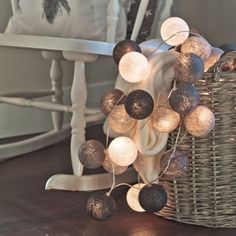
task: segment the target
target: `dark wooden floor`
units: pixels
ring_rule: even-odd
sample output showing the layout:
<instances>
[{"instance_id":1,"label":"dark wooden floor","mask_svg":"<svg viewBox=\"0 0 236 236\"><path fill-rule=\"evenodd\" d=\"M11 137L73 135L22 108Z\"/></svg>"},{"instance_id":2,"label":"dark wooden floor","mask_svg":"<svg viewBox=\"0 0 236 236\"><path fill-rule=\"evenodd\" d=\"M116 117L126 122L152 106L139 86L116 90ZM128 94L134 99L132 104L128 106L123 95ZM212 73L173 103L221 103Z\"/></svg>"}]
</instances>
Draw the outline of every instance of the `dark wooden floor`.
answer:
<instances>
[{"instance_id":1,"label":"dark wooden floor","mask_svg":"<svg viewBox=\"0 0 236 236\"><path fill-rule=\"evenodd\" d=\"M86 201L91 193L79 192L53 191L45 191L44 187L47 180L51 175L59 173L72 173L69 152L69 140L63 142L45 149L0 163L0 236L68 236L72 235L95 236L109 235L150 236L167 236L224 235L236 235L236 229L212 229L182 224L166 220L148 213L137 213L130 210L125 201L125 189L121 189L115 192L115 197L117 205L117 210L110 220L105 222L97 222L89 218L86 213L85 207ZM88 128L88 138L101 138L101 128L97 126Z\"/></svg>"}]
</instances>

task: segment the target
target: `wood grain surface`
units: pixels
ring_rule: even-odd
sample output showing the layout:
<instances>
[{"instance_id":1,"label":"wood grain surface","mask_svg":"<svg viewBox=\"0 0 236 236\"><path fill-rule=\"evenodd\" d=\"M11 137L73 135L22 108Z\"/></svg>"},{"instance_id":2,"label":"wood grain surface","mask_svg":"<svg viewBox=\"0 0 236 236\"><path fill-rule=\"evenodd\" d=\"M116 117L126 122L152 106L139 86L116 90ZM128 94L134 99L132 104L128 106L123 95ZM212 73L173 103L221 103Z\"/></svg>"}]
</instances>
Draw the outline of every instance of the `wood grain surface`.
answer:
<instances>
[{"instance_id":1,"label":"wood grain surface","mask_svg":"<svg viewBox=\"0 0 236 236\"><path fill-rule=\"evenodd\" d=\"M87 215L85 208L87 199L91 193L85 192L45 191L44 188L47 179L54 174L61 173L67 174L72 173L69 150L69 140L63 142L45 149L9 160L0 163L0 236L68 236L75 235L81 236L125 235L134 236L181 236L230 235L236 235L236 229L213 229L202 227L182 224L164 219L148 213L136 213L129 209L125 200L126 188L117 189L113 194L117 205L117 209L110 220L105 222L96 222ZM101 126L93 126L87 129L87 138L99 139L104 141L104 136L102 132ZM96 171L102 171L101 169Z\"/></svg>"}]
</instances>

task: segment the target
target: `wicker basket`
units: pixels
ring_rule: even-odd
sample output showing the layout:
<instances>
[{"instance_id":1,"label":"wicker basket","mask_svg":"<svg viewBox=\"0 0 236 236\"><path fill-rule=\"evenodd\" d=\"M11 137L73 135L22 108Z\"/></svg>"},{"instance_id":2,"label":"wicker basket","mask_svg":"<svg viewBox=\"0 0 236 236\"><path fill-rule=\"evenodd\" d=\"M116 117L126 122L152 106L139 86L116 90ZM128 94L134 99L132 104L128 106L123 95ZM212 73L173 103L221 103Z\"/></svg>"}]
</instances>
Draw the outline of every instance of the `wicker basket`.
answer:
<instances>
[{"instance_id":1,"label":"wicker basket","mask_svg":"<svg viewBox=\"0 0 236 236\"><path fill-rule=\"evenodd\" d=\"M188 134L178 148L186 153L189 157L189 171L186 177L177 181L160 180L165 187L168 193L168 201L167 205L158 215L181 222L212 227L220 227L231 228L236 227L236 73L221 73L221 69L224 63L230 58L236 58L236 52L232 52L217 64L213 73L206 73L197 85L201 100L201 104L207 106L215 113L216 123L214 130L206 137L202 138L195 138ZM175 141L176 133L170 134L169 146L173 145Z\"/></svg>"}]
</instances>

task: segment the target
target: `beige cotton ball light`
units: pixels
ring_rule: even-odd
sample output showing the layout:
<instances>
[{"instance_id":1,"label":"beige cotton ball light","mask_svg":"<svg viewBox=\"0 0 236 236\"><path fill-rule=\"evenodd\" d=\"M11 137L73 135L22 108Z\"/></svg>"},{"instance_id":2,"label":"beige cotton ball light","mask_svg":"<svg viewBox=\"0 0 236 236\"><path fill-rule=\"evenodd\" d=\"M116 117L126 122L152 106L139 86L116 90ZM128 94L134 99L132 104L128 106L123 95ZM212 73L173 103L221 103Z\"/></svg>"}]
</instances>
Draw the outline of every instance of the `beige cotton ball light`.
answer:
<instances>
[{"instance_id":1,"label":"beige cotton ball light","mask_svg":"<svg viewBox=\"0 0 236 236\"><path fill-rule=\"evenodd\" d=\"M190 36L181 46L181 53L193 53L201 57L204 62L208 59L211 53L211 45L208 43L209 42L202 37L200 36Z\"/></svg>"},{"instance_id":2,"label":"beige cotton ball light","mask_svg":"<svg viewBox=\"0 0 236 236\"><path fill-rule=\"evenodd\" d=\"M122 103L122 105L118 105L113 108L110 113L108 117L108 119L109 127L116 132L121 133L126 133L130 131L134 126L136 124L136 120L129 116L127 112L126 111L125 107Z\"/></svg>"},{"instance_id":3,"label":"beige cotton ball light","mask_svg":"<svg viewBox=\"0 0 236 236\"><path fill-rule=\"evenodd\" d=\"M207 135L214 127L215 123L215 117L213 112L208 108L204 106L197 106L194 110L187 114L184 119L184 124L187 131L194 136L199 137Z\"/></svg>"},{"instance_id":4,"label":"beige cotton ball light","mask_svg":"<svg viewBox=\"0 0 236 236\"><path fill-rule=\"evenodd\" d=\"M169 107L165 106L157 106L159 107L155 107L154 111L153 111L151 119L154 130L155 128L158 132L167 133L171 132L174 130L178 127L180 120L180 114L176 112Z\"/></svg>"}]
</instances>

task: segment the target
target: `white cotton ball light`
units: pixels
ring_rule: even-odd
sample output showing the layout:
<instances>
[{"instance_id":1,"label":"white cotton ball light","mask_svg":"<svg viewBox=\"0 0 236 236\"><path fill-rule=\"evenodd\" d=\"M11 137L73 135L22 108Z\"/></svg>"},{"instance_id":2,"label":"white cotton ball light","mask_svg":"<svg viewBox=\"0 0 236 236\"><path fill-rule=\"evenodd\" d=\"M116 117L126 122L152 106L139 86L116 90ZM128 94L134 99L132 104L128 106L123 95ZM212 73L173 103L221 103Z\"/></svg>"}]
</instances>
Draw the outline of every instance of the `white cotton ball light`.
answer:
<instances>
[{"instance_id":1,"label":"white cotton ball light","mask_svg":"<svg viewBox=\"0 0 236 236\"><path fill-rule=\"evenodd\" d=\"M141 206L139 202L138 196L140 191L146 184L140 183L133 185L128 191L126 197L127 203L129 207L133 210L137 212L145 212L145 211Z\"/></svg>"},{"instance_id":2,"label":"white cotton ball light","mask_svg":"<svg viewBox=\"0 0 236 236\"><path fill-rule=\"evenodd\" d=\"M130 53L126 53L121 59L119 63L119 72L123 79L131 83L136 83L142 81L148 75L149 71L149 66L147 58L142 54L138 52L128 52Z\"/></svg>"},{"instance_id":3,"label":"white cotton ball light","mask_svg":"<svg viewBox=\"0 0 236 236\"><path fill-rule=\"evenodd\" d=\"M128 168L127 166L119 166L115 164L111 161L109 156L107 150L105 150L105 159L102 166L103 166L104 169L108 172L112 174L113 174L113 171L115 175L119 175L125 172Z\"/></svg>"},{"instance_id":4,"label":"white cotton ball light","mask_svg":"<svg viewBox=\"0 0 236 236\"><path fill-rule=\"evenodd\" d=\"M108 153L110 158L112 162L119 166L128 166L134 162L137 157L138 152L136 144L130 138L123 136L116 138L110 143L108 150Z\"/></svg>"},{"instance_id":5,"label":"white cotton ball light","mask_svg":"<svg viewBox=\"0 0 236 236\"><path fill-rule=\"evenodd\" d=\"M162 23L162 25L160 31L162 39L168 44L174 46L180 45L181 44L188 38L189 34L189 28L187 23L182 19L178 17L170 17Z\"/></svg>"}]
</instances>

